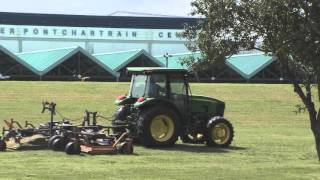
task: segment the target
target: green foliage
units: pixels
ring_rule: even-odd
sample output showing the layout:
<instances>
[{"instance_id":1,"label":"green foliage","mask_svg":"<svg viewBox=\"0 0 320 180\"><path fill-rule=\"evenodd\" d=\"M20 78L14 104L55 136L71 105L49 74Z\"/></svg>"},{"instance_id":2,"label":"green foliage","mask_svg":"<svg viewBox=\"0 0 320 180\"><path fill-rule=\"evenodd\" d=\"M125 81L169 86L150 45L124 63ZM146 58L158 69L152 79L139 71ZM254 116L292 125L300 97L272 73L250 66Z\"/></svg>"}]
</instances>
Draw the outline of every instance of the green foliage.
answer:
<instances>
[{"instance_id":1,"label":"green foliage","mask_svg":"<svg viewBox=\"0 0 320 180\"><path fill-rule=\"evenodd\" d=\"M301 0L297 1L287 0L226 0L223 1L217 0L195 0L192 4L194 8L193 14L203 17L201 23L196 27L187 27L183 36L190 40L187 46L190 50L194 51L199 49L204 55L204 63L208 65L220 63L224 61L226 57L237 53L242 50L248 50L257 49L277 56L285 71L289 71L294 74L294 78L298 77L308 83L314 81L320 71L320 6L320 1L312 0Z\"/></svg>"},{"instance_id":2,"label":"green foliage","mask_svg":"<svg viewBox=\"0 0 320 180\"><path fill-rule=\"evenodd\" d=\"M200 63L204 64L203 68L212 68L212 65L217 65L225 60L226 57L237 53L242 50L249 50L256 49L275 56L279 62L281 71L284 72L294 86L294 90L300 98L309 113L311 128L315 136L317 152L320 161L320 115L314 104L314 97L310 86L314 83L320 84L320 0L217 0L195 0L192 4L194 8L193 15L199 15L204 18L200 24L196 27L188 27L184 33L183 36L190 40L188 46L192 50L199 49L204 55L204 60ZM318 95L320 98L320 86L318 86ZM304 84L303 88L300 83Z\"/></svg>"},{"instance_id":3,"label":"green foliage","mask_svg":"<svg viewBox=\"0 0 320 180\"><path fill-rule=\"evenodd\" d=\"M226 112L225 117L231 121L235 128L235 138L230 149L219 149L211 148L201 145L192 145L179 143L175 147L167 149L150 149L135 145L135 155L111 155L93 156L89 155L69 156L62 152L55 152L48 150L11 151L0 154L0 179L149 179L296 179L319 179L320 166L315 160L315 151L313 147L314 140L308 129L309 123L302 120L308 117L307 113L294 114L291 110L299 101L292 91L290 85L236 84L202 84L191 84L192 92L196 94L200 94L217 98L226 101ZM105 116L110 116L116 107L113 103L116 97L128 92L129 83L56 82L0 82L0 120L14 118L20 121L29 120L36 124L46 122L49 118L49 113L41 114L41 100L56 101L59 112L72 119L77 119L82 116L85 109L98 112ZM106 124L110 122L100 119L99 124ZM57 119L61 118L57 115ZM80 123L79 119L76 123Z\"/></svg>"}]
</instances>

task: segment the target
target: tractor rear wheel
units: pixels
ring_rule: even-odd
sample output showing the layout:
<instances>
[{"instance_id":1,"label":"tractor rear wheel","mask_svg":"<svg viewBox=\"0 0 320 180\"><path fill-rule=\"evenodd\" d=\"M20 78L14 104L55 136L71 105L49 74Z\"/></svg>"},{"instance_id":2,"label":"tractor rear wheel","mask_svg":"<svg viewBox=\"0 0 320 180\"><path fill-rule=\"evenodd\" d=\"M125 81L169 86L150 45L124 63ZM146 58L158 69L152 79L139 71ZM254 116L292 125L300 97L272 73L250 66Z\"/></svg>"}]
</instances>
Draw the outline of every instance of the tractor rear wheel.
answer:
<instances>
[{"instance_id":1,"label":"tractor rear wheel","mask_svg":"<svg viewBox=\"0 0 320 180\"><path fill-rule=\"evenodd\" d=\"M74 142L70 142L66 145L65 150L65 152L70 155L80 154L81 153L81 149L79 144Z\"/></svg>"},{"instance_id":2,"label":"tractor rear wheel","mask_svg":"<svg viewBox=\"0 0 320 180\"><path fill-rule=\"evenodd\" d=\"M221 147L228 147L231 143L233 139L234 135L234 132L232 124L229 121L222 117L218 116L216 116L209 120L207 127L205 136L206 138L206 142L208 146Z\"/></svg>"},{"instance_id":3,"label":"tractor rear wheel","mask_svg":"<svg viewBox=\"0 0 320 180\"><path fill-rule=\"evenodd\" d=\"M0 140L0 150L1 152L6 151L6 146L7 148L6 144L7 143L3 140Z\"/></svg>"},{"instance_id":4,"label":"tractor rear wheel","mask_svg":"<svg viewBox=\"0 0 320 180\"><path fill-rule=\"evenodd\" d=\"M139 139L141 144L147 146L155 146L166 147L174 145L178 138L180 127L179 118L177 114L171 109L164 107L155 107L143 109L139 117L137 130Z\"/></svg>"}]
</instances>

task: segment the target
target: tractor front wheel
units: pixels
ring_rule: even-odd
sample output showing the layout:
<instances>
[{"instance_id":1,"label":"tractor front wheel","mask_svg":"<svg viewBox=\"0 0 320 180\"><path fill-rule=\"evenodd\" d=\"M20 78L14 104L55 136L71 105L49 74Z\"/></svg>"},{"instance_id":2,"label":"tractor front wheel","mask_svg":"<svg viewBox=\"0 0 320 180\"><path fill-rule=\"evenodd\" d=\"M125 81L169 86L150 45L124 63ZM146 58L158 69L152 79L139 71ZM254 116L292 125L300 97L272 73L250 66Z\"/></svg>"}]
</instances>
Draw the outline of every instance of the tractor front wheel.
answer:
<instances>
[{"instance_id":1,"label":"tractor front wheel","mask_svg":"<svg viewBox=\"0 0 320 180\"><path fill-rule=\"evenodd\" d=\"M234 130L232 125L229 121L222 117L218 116L216 116L209 120L207 127L205 136L207 145L209 146L220 147L228 147L231 143L233 139L234 135Z\"/></svg>"},{"instance_id":2,"label":"tractor front wheel","mask_svg":"<svg viewBox=\"0 0 320 180\"><path fill-rule=\"evenodd\" d=\"M179 118L177 114L171 109L164 107L155 107L151 108L147 108L142 110L138 121L138 136L141 144L147 146L153 146L166 147L174 145L178 138L180 127Z\"/></svg>"}]
</instances>

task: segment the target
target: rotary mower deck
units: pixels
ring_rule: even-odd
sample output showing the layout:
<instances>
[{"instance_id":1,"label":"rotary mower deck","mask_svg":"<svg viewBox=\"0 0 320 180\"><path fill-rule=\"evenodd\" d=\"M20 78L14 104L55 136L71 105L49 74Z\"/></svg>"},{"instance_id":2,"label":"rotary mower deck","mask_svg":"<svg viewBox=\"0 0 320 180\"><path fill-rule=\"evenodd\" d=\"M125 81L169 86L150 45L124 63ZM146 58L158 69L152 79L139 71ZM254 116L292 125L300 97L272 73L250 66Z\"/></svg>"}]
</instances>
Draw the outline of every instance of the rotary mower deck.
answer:
<instances>
[{"instance_id":1,"label":"rotary mower deck","mask_svg":"<svg viewBox=\"0 0 320 180\"><path fill-rule=\"evenodd\" d=\"M103 126L97 124L97 118L106 118L97 115L97 112L92 112L86 111L83 121L80 125L75 125L68 121L64 118L60 121L54 121L54 115L56 115L56 104L52 102L44 102L42 112L43 114L47 109L50 113L50 121L44 124L40 124L38 128L26 120L24 128L19 122L12 119L10 121L4 120L6 127L3 127L2 137L0 139L0 151L4 151L8 148L11 149L17 149L22 146L24 142L38 138L42 139L44 143L38 144L30 144L34 148L47 148L48 146L54 150L63 150L68 154L78 154L82 152L92 154L114 154L118 153L129 154L133 154L133 148L132 139L128 130L120 134L111 134L113 128L122 128L127 129L127 126ZM9 146L8 143L15 144L14 146Z\"/></svg>"},{"instance_id":2,"label":"rotary mower deck","mask_svg":"<svg viewBox=\"0 0 320 180\"><path fill-rule=\"evenodd\" d=\"M78 132L80 133L76 133L74 138L69 139L69 141L66 145L65 148L65 152L68 154L78 154L82 152L94 155L99 154L115 154L119 153L124 154L132 154L133 152L133 148L132 139L127 136L130 135L126 132L124 133L119 137L117 138L116 136L108 135L101 133L96 133L88 132L90 133L82 132ZM112 127L107 127L110 128Z\"/></svg>"},{"instance_id":3,"label":"rotary mower deck","mask_svg":"<svg viewBox=\"0 0 320 180\"><path fill-rule=\"evenodd\" d=\"M58 127L63 126L70 124L70 122L65 120L59 121L54 121L55 109L56 105L55 103L43 102L42 105L43 107L41 112L44 113L48 109L50 113L50 121L46 123L38 125L40 126L36 128L34 125L27 121L26 120L24 128L19 122L12 119L10 121L4 120L5 126L2 132L2 137L0 140L0 151L5 151L7 148L12 149L18 149L23 146L27 142L34 142L35 139L42 139L41 143L31 143L29 147L38 148L44 147L46 144L45 142L47 138L51 136ZM7 144L8 143L11 145L7 146Z\"/></svg>"},{"instance_id":4,"label":"rotary mower deck","mask_svg":"<svg viewBox=\"0 0 320 180\"><path fill-rule=\"evenodd\" d=\"M129 135L129 132L125 131L126 132L116 134L112 134L114 128L127 128L127 126L105 126L97 125L97 121L96 121L98 117L97 112L92 112L86 111L86 115L83 122L81 126L69 126L69 128L64 128L54 133L56 134L49 139L48 143L51 148L55 150L64 150L68 154L78 154L82 152L90 154L114 154L118 153L127 154L133 154L133 148L132 139ZM90 123L92 118L92 124Z\"/></svg>"}]
</instances>

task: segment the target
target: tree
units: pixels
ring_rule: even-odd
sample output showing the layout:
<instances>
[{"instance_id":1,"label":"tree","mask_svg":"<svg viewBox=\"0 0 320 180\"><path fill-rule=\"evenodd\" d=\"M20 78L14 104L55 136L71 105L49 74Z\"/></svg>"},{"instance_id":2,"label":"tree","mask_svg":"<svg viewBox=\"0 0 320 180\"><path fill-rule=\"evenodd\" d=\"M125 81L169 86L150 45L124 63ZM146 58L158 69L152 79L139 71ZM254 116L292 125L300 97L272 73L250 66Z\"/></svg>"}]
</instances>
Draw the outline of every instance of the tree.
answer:
<instances>
[{"instance_id":1,"label":"tree","mask_svg":"<svg viewBox=\"0 0 320 180\"><path fill-rule=\"evenodd\" d=\"M312 131L315 139L316 149L320 161L320 109L316 110L315 100L312 89L318 89L318 97L320 101L320 0L216 0L195 0L192 2L193 10L192 14L202 17L201 20L197 26L187 27L182 35L189 40L187 46L191 51L200 50L203 55L203 59L189 62L196 68L204 68L223 63L227 57L238 53L243 50L259 50L277 57L282 71L285 72L288 78L293 85L294 91L299 97L305 108L308 112Z\"/></svg>"}]
</instances>

